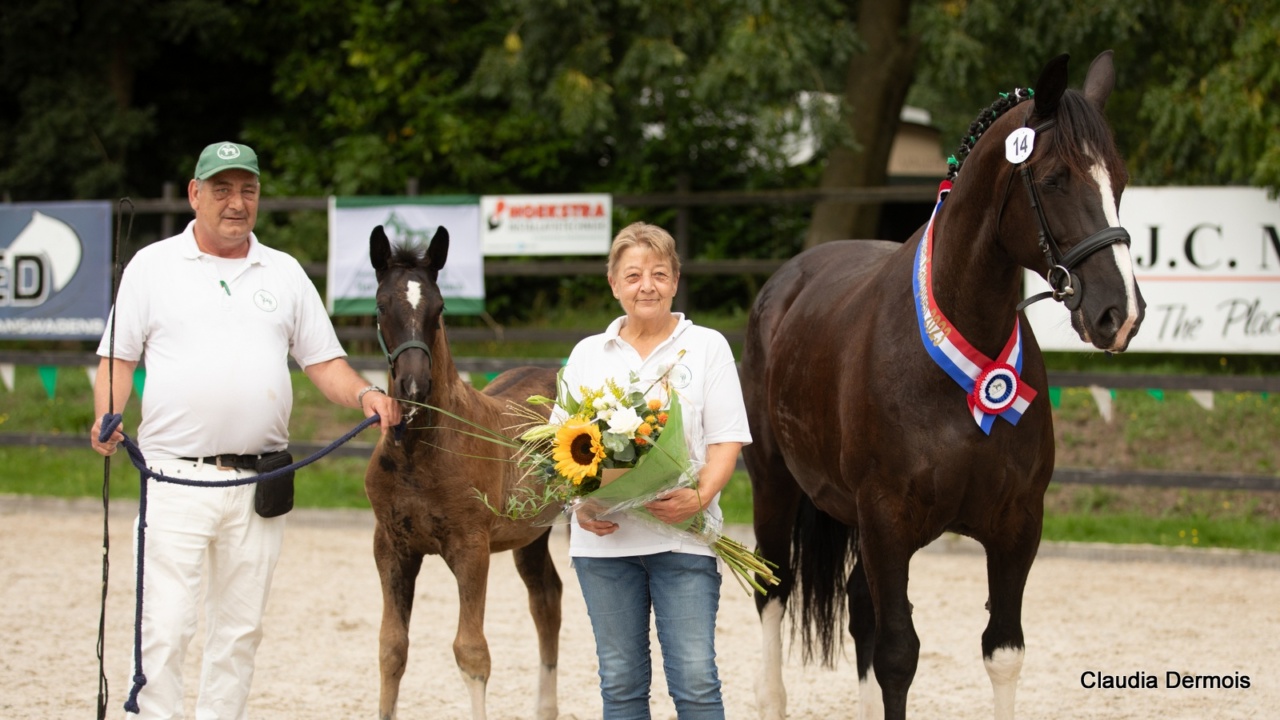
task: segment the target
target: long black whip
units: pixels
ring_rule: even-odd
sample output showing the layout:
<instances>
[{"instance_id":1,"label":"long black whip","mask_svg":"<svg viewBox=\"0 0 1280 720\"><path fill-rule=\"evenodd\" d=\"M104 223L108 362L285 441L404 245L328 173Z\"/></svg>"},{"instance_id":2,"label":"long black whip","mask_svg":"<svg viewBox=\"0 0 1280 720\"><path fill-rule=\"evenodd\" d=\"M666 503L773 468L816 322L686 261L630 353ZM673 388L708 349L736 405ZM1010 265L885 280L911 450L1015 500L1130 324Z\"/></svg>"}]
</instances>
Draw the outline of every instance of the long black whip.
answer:
<instances>
[{"instance_id":1,"label":"long black whip","mask_svg":"<svg viewBox=\"0 0 1280 720\"><path fill-rule=\"evenodd\" d=\"M96 651L99 664L99 683L97 703L97 720L105 720L109 693L109 685L105 670L105 637L106 605L108 593L110 540L109 535L109 504L111 457L107 455L104 459L104 470L102 490L103 522L102 577L100 615ZM131 236L134 213L134 205L129 197L119 199L119 208L116 215L116 228L112 264L112 280L108 367L108 414L114 414L114 363L115 317L114 308L117 297L122 269L120 259L121 235L120 230L124 205L128 206L129 223L125 235Z\"/></svg>"}]
</instances>

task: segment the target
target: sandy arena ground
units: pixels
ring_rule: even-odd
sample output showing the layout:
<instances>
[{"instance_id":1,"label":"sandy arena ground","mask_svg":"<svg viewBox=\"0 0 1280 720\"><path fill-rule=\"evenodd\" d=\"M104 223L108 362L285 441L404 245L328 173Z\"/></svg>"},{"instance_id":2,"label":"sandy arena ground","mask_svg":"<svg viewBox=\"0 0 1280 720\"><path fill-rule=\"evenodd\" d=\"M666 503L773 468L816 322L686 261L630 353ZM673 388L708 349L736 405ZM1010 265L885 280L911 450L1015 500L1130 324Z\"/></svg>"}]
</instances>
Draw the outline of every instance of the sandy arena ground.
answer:
<instances>
[{"instance_id":1,"label":"sandy arena ground","mask_svg":"<svg viewBox=\"0 0 1280 720\"><path fill-rule=\"evenodd\" d=\"M1023 619L1028 649L1017 698L1020 718L1274 718L1280 699L1280 557L1245 553L1045 545L1029 579ZM382 599L371 554L372 515L357 511L294 511L270 604L250 705L252 718L294 720L376 717L377 637ZM0 718L91 718L96 716L102 514L100 504L9 497L0 498ZM912 718L991 718L991 690L980 657L980 636L986 619L984 559L970 542L950 537L917 554L912 567L911 598L923 650L909 702ZM451 654L457 603L454 580L439 558L428 558L418 584L409 666L401 689L400 718L470 719L469 703ZM529 718L534 704L536 644L522 586L508 554L494 559L486 630L494 661L487 697L490 720ZM562 720L587 720L601 717L592 637L561 530L551 546L565 585L559 701ZM110 516L111 563L105 648L112 718L120 718L129 687L133 611L132 522L137 507L115 505ZM729 718L753 719L760 638L753 602L731 579L726 579L719 619L719 660ZM833 670L802 666L795 648L785 669L791 719L855 718L858 700L850 642L845 659ZM1196 675L1249 676L1249 689L1165 689L1167 671ZM1080 678L1089 671L1125 677L1140 671L1157 677L1160 689L1085 689ZM675 718L655 659L654 719ZM199 638L188 657L188 717L192 716Z\"/></svg>"}]
</instances>

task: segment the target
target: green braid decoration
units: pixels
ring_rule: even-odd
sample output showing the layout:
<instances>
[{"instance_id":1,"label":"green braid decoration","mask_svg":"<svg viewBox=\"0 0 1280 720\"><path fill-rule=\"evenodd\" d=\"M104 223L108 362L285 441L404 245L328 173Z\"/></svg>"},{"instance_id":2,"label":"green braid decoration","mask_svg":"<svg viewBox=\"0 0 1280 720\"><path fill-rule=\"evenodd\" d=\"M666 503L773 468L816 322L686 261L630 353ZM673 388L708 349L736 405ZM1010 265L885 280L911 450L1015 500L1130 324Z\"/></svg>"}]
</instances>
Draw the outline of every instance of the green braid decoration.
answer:
<instances>
[{"instance_id":1,"label":"green braid decoration","mask_svg":"<svg viewBox=\"0 0 1280 720\"><path fill-rule=\"evenodd\" d=\"M1024 101L1034 97L1034 90L1027 88L1016 88L1010 93L999 92L1000 97L980 113L970 125L966 136L955 153L947 158L948 171L947 180L954 182L965 160L984 133L1001 114Z\"/></svg>"}]
</instances>

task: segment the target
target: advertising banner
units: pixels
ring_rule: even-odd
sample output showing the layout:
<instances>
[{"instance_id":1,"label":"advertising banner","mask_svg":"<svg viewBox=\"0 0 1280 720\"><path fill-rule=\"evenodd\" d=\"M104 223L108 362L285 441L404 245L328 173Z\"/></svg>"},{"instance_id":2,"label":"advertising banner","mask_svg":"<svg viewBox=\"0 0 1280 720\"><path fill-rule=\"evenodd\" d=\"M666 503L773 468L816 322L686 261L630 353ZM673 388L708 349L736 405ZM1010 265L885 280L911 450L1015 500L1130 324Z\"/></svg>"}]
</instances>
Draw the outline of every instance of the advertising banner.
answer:
<instances>
[{"instance_id":1,"label":"advertising banner","mask_svg":"<svg viewBox=\"0 0 1280 720\"><path fill-rule=\"evenodd\" d=\"M1131 252L1137 282L1147 306L1144 322L1128 350L1132 352L1253 353L1280 354L1280 202L1268 198L1265 189L1233 187L1132 187L1125 190L1119 210L1121 223L1132 236ZM1065 307L1047 299L1028 307L1027 314L1041 347L1047 350L1096 350L1081 341L1072 328ZM1025 286L1027 296L1049 289L1043 279L1028 273Z\"/></svg>"},{"instance_id":2,"label":"advertising banner","mask_svg":"<svg viewBox=\"0 0 1280 720\"><path fill-rule=\"evenodd\" d=\"M479 236L480 210L477 196L412 196L408 197L331 197L329 204L329 243L327 300L328 310L332 315L371 315L375 313L377 281L369 258L369 237L375 226L382 225L393 246L415 246L424 251L440 226L447 228L450 240L446 263L439 275L438 284L445 298L447 314L478 314L484 312L484 278Z\"/></svg>"},{"instance_id":3,"label":"advertising banner","mask_svg":"<svg viewBox=\"0 0 1280 720\"><path fill-rule=\"evenodd\" d=\"M20 204L0 204L0 339L59 340L101 339L109 311L112 275L111 256L111 203L104 201L92 202L59 202Z\"/></svg>"},{"instance_id":4,"label":"advertising banner","mask_svg":"<svg viewBox=\"0 0 1280 720\"><path fill-rule=\"evenodd\" d=\"M485 256L575 255L607 255L612 239L611 215L612 203L610 194L577 194L563 195L541 194L537 195L498 195L481 197L483 224L481 228L481 246Z\"/></svg>"}]
</instances>

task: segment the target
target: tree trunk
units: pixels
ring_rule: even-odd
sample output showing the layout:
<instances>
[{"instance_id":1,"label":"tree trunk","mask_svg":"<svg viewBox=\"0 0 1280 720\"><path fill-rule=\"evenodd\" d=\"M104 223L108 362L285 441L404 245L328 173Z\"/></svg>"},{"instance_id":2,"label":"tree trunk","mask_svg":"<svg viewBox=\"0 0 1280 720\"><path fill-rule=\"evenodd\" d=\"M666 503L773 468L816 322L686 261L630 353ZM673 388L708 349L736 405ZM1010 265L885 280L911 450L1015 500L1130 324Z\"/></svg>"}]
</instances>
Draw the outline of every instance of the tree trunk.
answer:
<instances>
[{"instance_id":1,"label":"tree trunk","mask_svg":"<svg viewBox=\"0 0 1280 720\"><path fill-rule=\"evenodd\" d=\"M851 59L846 80L844 98L849 111L846 121L857 147L841 144L830 151L820 182L821 189L884 186L888 178L887 164L905 97L913 79L920 39L908 33L911 0L862 0L858 14L858 30L866 43L866 52ZM822 201L815 204L805 243L805 247L813 247L823 242L845 238L875 238L880 214L880 205Z\"/></svg>"}]
</instances>

